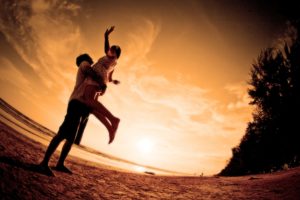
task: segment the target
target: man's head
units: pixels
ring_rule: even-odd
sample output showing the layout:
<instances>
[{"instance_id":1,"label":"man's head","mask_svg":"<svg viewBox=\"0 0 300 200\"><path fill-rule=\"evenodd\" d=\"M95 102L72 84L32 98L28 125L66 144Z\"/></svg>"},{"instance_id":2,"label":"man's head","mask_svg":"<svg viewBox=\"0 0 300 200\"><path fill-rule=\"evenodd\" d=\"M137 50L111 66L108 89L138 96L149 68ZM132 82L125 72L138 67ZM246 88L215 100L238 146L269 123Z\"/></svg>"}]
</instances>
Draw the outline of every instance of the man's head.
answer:
<instances>
[{"instance_id":1,"label":"man's head","mask_svg":"<svg viewBox=\"0 0 300 200\"><path fill-rule=\"evenodd\" d=\"M80 62L86 61L91 65L94 63L92 59L89 55L85 53L86 54L83 54L79 55L76 59L76 64L79 68L79 65L82 63Z\"/></svg>"},{"instance_id":2,"label":"man's head","mask_svg":"<svg viewBox=\"0 0 300 200\"><path fill-rule=\"evenodd\" d=\"M120 57L121 53L121 48L119 46L115 45L114 45L110 47L109 52L108 54L113 57L116 57L118 59Z\"/></svg>"}]
</instances>

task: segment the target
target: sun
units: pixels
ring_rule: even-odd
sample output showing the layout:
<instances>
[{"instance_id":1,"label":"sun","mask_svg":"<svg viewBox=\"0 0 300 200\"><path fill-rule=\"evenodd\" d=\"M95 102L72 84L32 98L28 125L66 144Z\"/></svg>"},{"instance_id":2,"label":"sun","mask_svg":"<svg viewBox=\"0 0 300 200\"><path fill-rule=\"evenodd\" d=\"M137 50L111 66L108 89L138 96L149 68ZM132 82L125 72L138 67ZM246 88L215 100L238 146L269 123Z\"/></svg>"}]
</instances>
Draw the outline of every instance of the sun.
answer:
<instances>
[{"instance_id":1,"label":"sun","mask_svg":"<svg viewBox=\"0 0 300 200\"><path fill-rule=\"evenodd\" d=\"M146 138L142 138L144 139L139 140L137 144L137 146L140 151L141 152L145 154L151 153L153 150L153 148L154 144L152 140Z\"/></svg>"}]
</instances>

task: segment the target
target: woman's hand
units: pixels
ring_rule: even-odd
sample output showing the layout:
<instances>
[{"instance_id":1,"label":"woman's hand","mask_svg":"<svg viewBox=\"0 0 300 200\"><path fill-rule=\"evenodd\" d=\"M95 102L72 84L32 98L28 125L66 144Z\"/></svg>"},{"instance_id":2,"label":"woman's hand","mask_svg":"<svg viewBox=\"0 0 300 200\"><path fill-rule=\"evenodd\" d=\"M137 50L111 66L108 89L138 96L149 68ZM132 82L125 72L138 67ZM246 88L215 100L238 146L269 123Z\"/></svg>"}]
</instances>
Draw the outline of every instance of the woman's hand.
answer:
<instances>
[{"instance_id":1,"label":"woman's hand","mask_svg":"<svg viewBox=\"0 0 300 200\"><path fill-rule=\"evenodd\" d=\"M106 29L105 34L106 37L109 36L110 33L113 32L113 31L115 27L113 26L112 26L108 29Z\"/></svg>"},{"instance_id":2,"label":"woman's hand","mask_svg":"<svg viewBox=\"0 0 300 200\"><path fill-rule=\"evenodd\" d=\"M106 90L101 90L99 93L100 96L103 96L104 95Z\"/></svg>"},{"instance_id":3,"label":"woman's hand","mask_svg":"<svg viewBox=\"0 0 300 200\"><path fill-rule=\"evenodd\" d=\"M119 80L113 80L112 82L117 85L121 83L120 82Z\"/></svg>"}]
</instances>

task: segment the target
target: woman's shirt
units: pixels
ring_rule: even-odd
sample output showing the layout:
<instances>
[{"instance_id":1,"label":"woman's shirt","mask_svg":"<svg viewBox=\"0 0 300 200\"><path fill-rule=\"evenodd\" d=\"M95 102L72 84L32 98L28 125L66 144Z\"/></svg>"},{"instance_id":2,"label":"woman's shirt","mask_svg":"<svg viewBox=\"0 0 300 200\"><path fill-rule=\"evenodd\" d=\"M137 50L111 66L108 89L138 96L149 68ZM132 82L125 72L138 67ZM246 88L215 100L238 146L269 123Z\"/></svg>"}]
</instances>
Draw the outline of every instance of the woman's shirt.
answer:
<instances>
[{"instance_id":1,"label":"woman's shirt","mask_svg":"<svg viewBox=\"0 0 300 200\"><path fill-rule=\"evenodd\" d=\"M116 59L108 57L109 56L102 56L92 67L94 71L95 71L98 76L102 77L104 85L105 83L106 85L109 81L109 75L114 69L116 65L117 64ZM100 84L96 82L91 78L89 77L85 80L87 84L92 85L98 85Z\"/></svg>"}]
</instances>

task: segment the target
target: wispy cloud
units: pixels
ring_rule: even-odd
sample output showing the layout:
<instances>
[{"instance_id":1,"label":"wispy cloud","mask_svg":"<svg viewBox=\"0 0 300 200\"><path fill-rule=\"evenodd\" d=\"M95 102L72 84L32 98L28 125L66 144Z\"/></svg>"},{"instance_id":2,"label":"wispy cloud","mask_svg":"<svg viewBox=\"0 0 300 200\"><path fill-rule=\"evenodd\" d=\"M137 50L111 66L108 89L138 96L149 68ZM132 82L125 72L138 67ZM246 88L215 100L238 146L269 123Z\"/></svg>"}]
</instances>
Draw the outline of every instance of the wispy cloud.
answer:
<instances>
[{"instance_id":1,"label":"wispy cloud","mask_svg":"<svg viewBox=\"0 0 300 200\"><path fill-rule=\"evenodd\" d=\"M30 90L30 83L21 71L9 60L5 58L1 57L0 58L0 63L2 67L0 69L1 77L0 75L0 80L5 81L3 82L9 83L15 86L21 90L22 88L26 90Z\"/></svg>"},{"instance_id":2,"label":"wispy cloud","mask_svg":"<svg viewBox=\"0 0 300 200\"><path fill-rule=\"evenodd\" d=\"M225 90L226 90L231 94L235 96L235 100L234 102L230 102L227 106L228 109L231 110L239 109L244 108L249 108L249 104L250 100L249 96L247 92L247 87L246 83L239 83L235 84L226 85L225 88Z\"/></svg>"},{"instance_id":3,"label":"wispy cloud","mask_svg":"<svg viewBox=\"0 0 300 200\"><path fill-rule=\"evenodd\" d=\"M78 25L73 23L72 18L77 13L80 8L79 5L74 4L67 1L52 1L39 0L35 1L5 1L3 7L5 10L1 15L0 27L6 38L19 54L34 70L48 88L54 87L54 85L58 85L64 87L66 80L71 82L69 74L71 70L65 67L74 65L72 61L81 45L80 32Z\"/></svg>"},{"instance_id":4,"label":"wispy cloud","mask_svg":"<svg viewBox=\"0 0 300 200\"><path fill-rule=\"evenodd\" d=\"M81 9L80 5L76 2L56 0L52 1L43 0L29 1L21 1L13 0L11 1L1 1L0 16L0 29L5 38L21 59L30 69L20 66L12 65L23 77L15 76L16 72L11 71L12 68L3 68L9 79L14 80L18 90L13 92L21 94L28 99L29 103L35 105L36 109L34 113L29 109L27 114L34 115L55 131L61 122L57 120L49 120L49 118L53 119L57 119L57 115L63 115L67 101L72 90L76 73L75 60L79 50L83 47L80 28L74 19L77 16ZM13 62L15 57L10 57L7 62ZM25 80L26 84L22 84Z\"/></svg>"}]
</instances>

